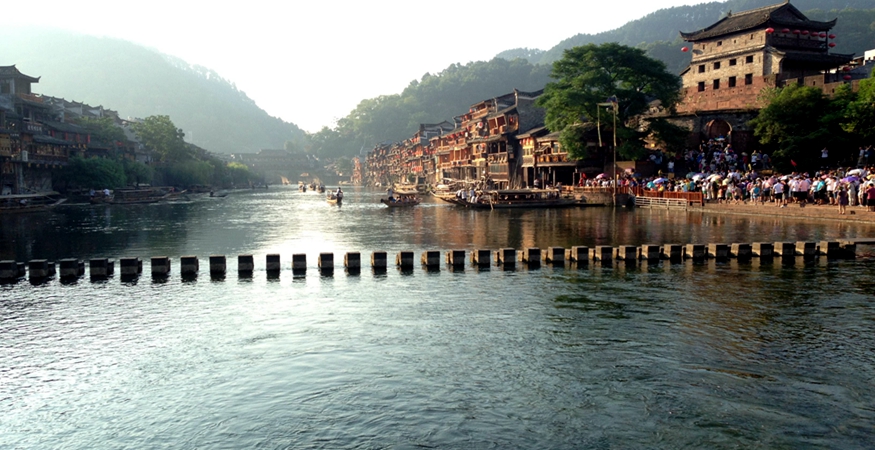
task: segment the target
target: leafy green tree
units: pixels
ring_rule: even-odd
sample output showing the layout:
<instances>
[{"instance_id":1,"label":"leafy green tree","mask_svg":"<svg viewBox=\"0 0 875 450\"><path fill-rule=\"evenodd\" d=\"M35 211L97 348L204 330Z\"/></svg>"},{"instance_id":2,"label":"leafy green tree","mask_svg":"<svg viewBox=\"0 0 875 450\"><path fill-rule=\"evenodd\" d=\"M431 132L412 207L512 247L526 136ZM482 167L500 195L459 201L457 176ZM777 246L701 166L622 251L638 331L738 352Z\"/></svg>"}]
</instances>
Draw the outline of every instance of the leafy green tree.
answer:
<instances>
[{"instance_id":1,"label":"leafy green tree","mask_svg":"<svg viewBox=\"0 0 875 450\"><path fill-rule=\"evenodd\" d=\"M106 117L95 118L81 117L77 120L77 124L83 127L88 133L92 139L106 144L110 144L116 142L126 142L127 140L123 129L114 122L112 118Z\"/></svg>"},{"instance_id":2,"label":"leafy green tree","mask_svg":"<svg viewBox=\"0 0 875 450\"><path fill-rule=\"evenodd\" d=\"M768 103L750 123L761 143L766 145L772 150L775 163L786 166L791 160L805 168L816 166L822 148L830 143L831 137L829 127L824 124L821 112L829 109L829 101L820 89L793 84L774 91Z\"/></svg>"},{"instance_id":3,"label":"leafy green tree","mask_svg":"<svg viewBox=\"0 0 875 450\"><path fill-rule=\"evenodd\" d=\"M871 143L875 138L875 72L872 77L860 81L860 87L856 98L848 103L845 112L845 122L843 125L843 129L860 137L864 142Z\"/></svg>"},{"instance_id":4,"label":"leafy green tree","mask_svg":"<svg viewBox=\"0 0 875 450\"><path fill-rule=\"evenodd\" d=\"M352 170L352 163L351 158L340 157L335 160L335 169L338 174L345 175L349 175Z\"/></svg>"},{"instance_id":5,"label":"leafy green tree","mask_svg":"<svg viewBox=\"0 0 875 450\"><path fill-rule=\"evenodd\" d=\"M106 188L113 189L125 186L126 180L124 168L119 162L104 158L90 158L72 157L62 172L60 178L64 182L70 187L89 189L102 189Z\"/></svg>"},{"instance_id":6,"label":"leafy green tree","mask_svg":"<svg viewBox=\"0 0 875 450\"><path fill-rule=\"evenodd\" d=\"M554 63L551 76L555 81L547 84L544 94L538 100L538 104L546 108L546 126L553 131L560 131L561 144L576 158L586 158L585 145L577 140L581 137L572 127L583 122L597 122L600 115L603 132L616 133L618 140L618 151L623 157L632 158L641 156L645 152L641 139L647 134L630 129L626 124L628 120L647 111L652 100L659 100L666 109L672 110L678 100L681 83L678 77L667 72L664 64L647 56L643 50L613 43L598 45L591 44L566 50L563 58ZM607 103L609 98L615 98L617 106L606 112L600 112L601 104ZM617 129L613 129L613 113L616 113Z\"/></svg>"},{"instance_id":7,"label":"leafy green tree","mask_svg":"<svg viewBox=\"0 0 875 450\"><path fill-rule=\"evenodd\" d=\"M168 116L164 115L148 116L143 122L134 123L132 127L134 131L143 144L157 154L159 162L175 162L189 160L192 156L189 146L184 141L184 132L175 126Z\"/></svg>"},{"instance_id":8,"label":"leafy green tree","mask_svg":"<svg viewBox=\"0 0 875 450\"><path fill-rule=\"evenodd\" d=\"M246 165L238 162L230 162L225 166L225 170L229 182L233 185L243 185L247 184L251 181L255 181L255 176Z\"/></svg>"},{"instance_id":9,"label":"leafy green tree","mask_svg":"<svg viewBox=\"0 0 875 450\"><path fill-rule=\"evenodd\" d=\"M176 186L209 185L214 173L214 168L209 162L189 160L191 161L175 163L162 168L161 170L164 176L164 182L170 185Z\"/></svg>"},{"instance_id":10,"label":"leafy green tree","mask_svg":"<svg viewBox=\"0 0 875 450\"><path fill-rule=\"evenodd\" d=\"M128 183L133 184L146 184L151 183L154 175L154 171L152 167L137 161L133 161L125 158L122 162L124 172Z\"/></svg>"}]
</instances>

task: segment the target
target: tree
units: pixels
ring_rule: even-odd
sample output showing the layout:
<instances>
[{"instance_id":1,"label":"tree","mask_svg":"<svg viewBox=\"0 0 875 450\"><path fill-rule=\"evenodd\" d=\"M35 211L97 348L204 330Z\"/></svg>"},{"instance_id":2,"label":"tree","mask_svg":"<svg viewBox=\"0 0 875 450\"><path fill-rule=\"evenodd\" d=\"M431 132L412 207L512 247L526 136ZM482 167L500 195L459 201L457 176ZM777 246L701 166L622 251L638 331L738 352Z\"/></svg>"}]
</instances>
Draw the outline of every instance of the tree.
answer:
<instances>
[{"instance_id":1,"label":"tree","mask_svg":"<svg viewBox=\"0 0 875 450\"><path fill-rule=\"evenodd\" d=\"M579 141L581 133L573 127L584 122L595 123L601 114L602 134L616 132L618 139L618 152L625 157L637 157L643 153L642 140L646 133L633 130L625 125L629 119L647 111L652 101L659 100L664 108L672 110L678 101L681 84L678 77L667 72L664 63L646 56L643 50L613 43L598 45L591 44L565 50L563 58L554 63L551 77L557 81L548 83L543 94L538 100L538 104L546 109L546 125L552 131L560 131L560 141L573 157L582 159L587 157L585 144ZM599 104L608 102L608 98L617 98L617 129L613 130L613 110L599 114Z\"/></svg>"},{"instance_id":2,"label":"tree","mask_svg":"<svg viewBox=\"0 0 875 450\"><path fill-rule=\"evenodd\" d=\"M871 143L875 138L875 72L873 72L873 77L860 81L859 89L856 99L849 102L845 111L845 121L843 125L843 130L857 135L865 142Z\"/></svg>"},{"instance_id":3,"label":"tree","mask_svg":"<svg viewBox=\"0 0 875 450\"><path fill-rule=\"evenodd\" d=\"M824 124L822 112L829 109L829 101L818 88L792 84L772 92L767 104L750 123L761 143L767 145L773 151L773 156L778 158L775 162L780 165L782 159L785 164L792 161L805 167L815 167L820 156L820 150L829 144L832 137L829 128Z\"/></svg>"},{"instance_id":4,"label":"tree","mask_svg":"<svg viewBox=\"0 0 875 450\"><path fill-rule=\"evenodd\" d=\"M142 183L146 184L151 183L155 171L149 166L143 163L136 161L126 159L122 161L124 173L128 183L137 185Z\"/></svg>"},{"instance_id":5,"label":"tree","mask_svg":"<svg viewBox=\"0 0 875 450\"><path fill-rule=\"evenodd\" d=\"M71 186L82 188L113 189L125 186L126 180L124 169L121 163L105 158L89 158L73 157L64 169L61 175L61 179Z\"/></svg>"},{"instance_id":6,"label":"tree","mask_svg":"<svg viewBox=\"0 0 875 450\"><path fill-rule=\"evenodd\" d=\"M154 152L158 156L158 160L162 162L172 162L183 161L193 158L188 146L184 140L184 132L175 126L168 116L164 115L148 116L143 122L135 123L132 127L134 131L143 144Z\"/></svg>"},{"instance_id":7,"label":"tree","mask_svg":"<svg viewBox=\"0 0 875 450\"><path fill-rule=\"evenodd\" d=\"M76 122L86 130L93 140L106 144L111 144L117 142L126 142L127 138L122 128L115 123L112 118L108 117L93 118L85 117L80 117Z\"/></svg>"}]
</instances>

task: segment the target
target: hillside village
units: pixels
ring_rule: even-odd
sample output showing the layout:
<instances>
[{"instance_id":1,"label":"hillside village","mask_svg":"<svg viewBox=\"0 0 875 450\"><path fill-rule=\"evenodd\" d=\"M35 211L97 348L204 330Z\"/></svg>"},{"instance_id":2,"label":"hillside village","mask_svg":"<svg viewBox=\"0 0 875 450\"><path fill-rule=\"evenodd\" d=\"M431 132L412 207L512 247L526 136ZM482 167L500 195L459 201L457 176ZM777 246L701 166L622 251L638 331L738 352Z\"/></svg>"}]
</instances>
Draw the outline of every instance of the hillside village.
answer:
<instances>
[{"instance_id":1,"label":"hillside village","mask_svg":"<svg viewBox=\"0 0 875 450\"><path fill-rule=\"evenodd\" d=\"M679 50L692 54L690 66L680 74L683 84L680 103L673 113L653 104L651 115L664 117L689 131L689 145L695 147L700 141L719 137L727 139L738 152L753 150L757 143L747 123L762 106L759 94L762 90L795 84L819 88L829 96L839 85L850 84L856 91L860 80L869 76L875 63L875 50L855 59L852 55L830 53L835 36L830 33L836 22L814 22L788 3L730 14L705 29L680 34L689 45ZM384 184L409 181L437 184L446 179L473 180L489 179L501 187L532 186L536 180L553 184L575 184L584 173L590 176L609 170L610 148L595 140L587 143L595 157L585 160L574 160L563 150L557 133L544 127L544 110L534 103L543 91L526 92L515 90L504 95L477 101L450 121L421 125L415 134L402 142L377 144L363 162L354 157L351 183ZM0 182L3 194L22 194L53 190L52 172L69 164L70 158L104 158L111 154L149 165L156 163L152 150L143 145L131 128L140 119L125 119L111 109L34 93L31 87L41 79L23 73L14 66L0 66ZM320 169L320 162L302 153L267 149L257 153L223 156L224 160L236 160L263 176L266 182L277 183L308 170ZM108 118L124 132L125 140L101 142L76 123L80 118ZM647 170L647 161L621 163L618 167ZM660 142L650 142L652 150L659 150Z\"/></svg>"},{"instance_id":2,"label":"hillside village","mask_svg":"<svg viewBox=\"0 0 875 450\"><path fill-rule=\"evenodd\" d=\"M679 50L693 54L689 65L681 74L683 84L681 100L673 114L654 104L650 114L664 117L689 131L688 145L694 149L703 139L724 138L739 152L752 152L757 142L748 123L763 106L758 94L765 88L776 88L795 84L819 88L827 95L833 94L839 85L848 84L856 91L860 80L869 77L875 64L875 51L868 52L862 57L830 53L836 36L830 33L836 21L824 22L812 21L788 2L729 15L702 30L679 33L689 45ZM557 133L551 133L543 125L544 112L532 102L541 92L527 93L517 91L473 104L469 111L453 118L453 123L425 124L410 138L401 142L378 145L368 154L364 177L367 183L382 184L411 181L438 183L445 179L474 180L490 179L501 187L531 187L535 179L551 184L574 185L585 174L590 177L610 170L611 149L594 140L588 144L597 156L588 160L573 160L561 147ZM619 168L632 168L644 174L653 169L647 161L618 163ZM659 150L660 142L651 142L652 151Z\"/></svg>"}]
</instances>

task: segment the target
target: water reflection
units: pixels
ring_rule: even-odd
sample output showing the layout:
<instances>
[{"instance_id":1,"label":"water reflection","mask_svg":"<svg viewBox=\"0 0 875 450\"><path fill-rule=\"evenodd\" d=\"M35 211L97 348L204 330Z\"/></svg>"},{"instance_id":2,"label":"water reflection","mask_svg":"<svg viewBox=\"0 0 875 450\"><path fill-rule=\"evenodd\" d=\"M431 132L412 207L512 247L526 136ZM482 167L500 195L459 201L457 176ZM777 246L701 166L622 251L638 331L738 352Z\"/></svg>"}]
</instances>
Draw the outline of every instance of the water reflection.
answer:
<instances>
[{"instance_id":1,"label":"water reflection","mask_svg":"<svg viewBox=\"0 0 875 450\"><path fill-rule=\"evenodd\" d=\"M195 196L189 202L143 205L71 205L45 213L0 216L0 259L77 258L168 255L247 254L282 254L360 251L364 254L380 249L387 252L484 248L513 248L586 245L632 245L674 243L809 241L846 239L872 235L875 228L866 224L836 224L753 217L710 215L699 212L612 209L595 207L546 210L467 210L429 198L416 208L387 208L377 202L382 192L351 188L343 208L330 207L321 196L286 188L273 188L266 191L238 191L221 200Z\"/></svg>"}]
</instances>

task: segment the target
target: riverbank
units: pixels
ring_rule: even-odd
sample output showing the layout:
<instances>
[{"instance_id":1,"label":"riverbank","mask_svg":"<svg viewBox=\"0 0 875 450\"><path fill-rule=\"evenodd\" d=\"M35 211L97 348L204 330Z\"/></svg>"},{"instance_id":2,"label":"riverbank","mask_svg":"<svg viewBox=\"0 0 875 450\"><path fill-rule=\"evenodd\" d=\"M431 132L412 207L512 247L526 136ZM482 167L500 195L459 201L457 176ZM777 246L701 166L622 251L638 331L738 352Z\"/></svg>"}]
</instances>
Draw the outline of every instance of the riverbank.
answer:
<instances>
[{"instance_id":1,"label":"riverbank","mask_svg":"<svg viewBox=\"0 0 875 450\"><path fill-rule=\"evenodd\" d=\"M798 219L834 221L848 223L875 223L875 212L869 212L867 208L858 206L848 207L845 215L839 215L838 206L807 204L804 208L792 203L782 208L774 204L728 204L706 203L703 207L690 207L690 211L701 211L709 213L768 217L784 217Z\"/></svg>"}]
</instances>

